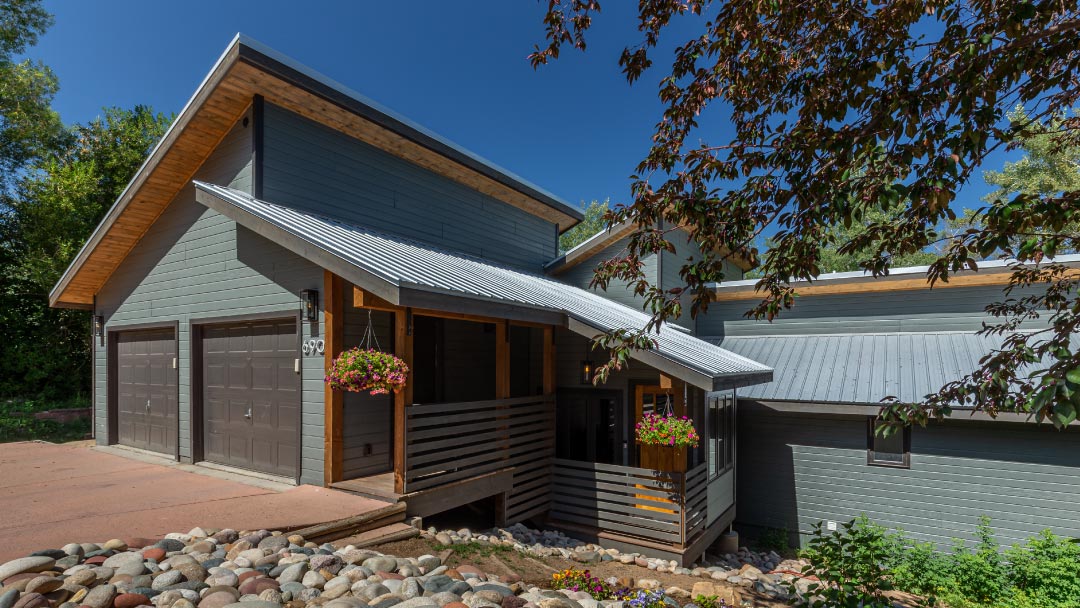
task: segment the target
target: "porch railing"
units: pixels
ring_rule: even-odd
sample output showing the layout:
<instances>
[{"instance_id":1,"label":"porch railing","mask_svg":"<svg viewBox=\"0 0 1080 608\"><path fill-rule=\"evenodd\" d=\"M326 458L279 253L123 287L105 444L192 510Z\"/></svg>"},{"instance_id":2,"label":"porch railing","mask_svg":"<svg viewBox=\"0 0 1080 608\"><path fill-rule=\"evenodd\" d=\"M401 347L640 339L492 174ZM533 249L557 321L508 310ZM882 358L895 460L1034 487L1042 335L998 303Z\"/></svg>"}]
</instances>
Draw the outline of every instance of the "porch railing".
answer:
<instances>
[{"instance_id":1,"label":"porch railing","mask_svg":"<svg viewBox=\"0 0 1080 608\"><path fill-rule=\"evenodd\" d=\"M547 506L546 490L550 482L551 461L554 455L554 396L531 396L496 400L455 403L412 405L406 408L406 459L405 492L413 492L428 489L510 468L514 468L513 489L507 498L506 517L512 521L518 521L543 511Z\"/></svg>"},{"instance_id":2,"label":"porch railing","mask_svg":"<svg viewBox=\"0 0 1080 608\"><path fill-rule=\"evenodd\" d=\"M552 474L550 518L601 530L672 545L687 546L707 527L707 482L706 465L700 465L685 473L656 471L648 469L559 459L555 459Z\"/></svg>"}]
</instances>

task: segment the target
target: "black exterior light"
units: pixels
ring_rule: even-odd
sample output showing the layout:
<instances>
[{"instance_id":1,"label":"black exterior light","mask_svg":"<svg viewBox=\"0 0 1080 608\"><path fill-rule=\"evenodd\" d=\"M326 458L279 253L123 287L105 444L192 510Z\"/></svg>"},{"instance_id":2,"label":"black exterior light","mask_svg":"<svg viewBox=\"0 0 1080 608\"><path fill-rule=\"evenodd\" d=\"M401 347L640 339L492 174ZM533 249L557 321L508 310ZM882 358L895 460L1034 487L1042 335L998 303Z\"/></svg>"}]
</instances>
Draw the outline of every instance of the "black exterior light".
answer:
<instances>
[{"instance_id":1,"label":"black exterior light","mask_svg":"<svg viewBox=\"0 0 1080 608\"><path fill-rule=\"evenodd\" d=\"M581 379L583 384L588 384L592 383L592 377L594 370L593 362L590 360L583 360L581 363L581 370L582 374Z\"/></svg>"},{"instance_id":2,"label":"black exterior light","mask_svg":"<svg viewBox=\"0 0 1080 608\"><path fill-rule=\"evenodd\" d=\"M103 315L94 315L92 318L92 330L94 336L100 338L104 337L104 330L105 324Z\"/></svg>"},{"instance_id":3,"label":"black exterior light","mask_svg":"<svg viewBox=\"0 0 1080 608\"><path fill-rule=\"evenodd\" d=\"M304 319L308 321L314 322L318 320L319 292L316 290L305 289L300 291L301 299L301 312Z\"/></svg>"}]
</instances>

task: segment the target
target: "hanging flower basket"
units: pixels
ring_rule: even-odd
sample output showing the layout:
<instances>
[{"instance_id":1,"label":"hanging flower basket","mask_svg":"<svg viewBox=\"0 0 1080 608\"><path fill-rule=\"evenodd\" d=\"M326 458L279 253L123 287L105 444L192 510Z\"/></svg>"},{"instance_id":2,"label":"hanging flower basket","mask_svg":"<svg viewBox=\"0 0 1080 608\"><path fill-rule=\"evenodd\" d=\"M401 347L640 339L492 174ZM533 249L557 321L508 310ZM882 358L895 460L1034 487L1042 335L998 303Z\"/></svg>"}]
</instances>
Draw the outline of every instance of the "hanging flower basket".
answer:
<instances>
[{"instance_id":1,"label":"hanging flower basket","mask_svg":"<svg viewBox=\"0 0 1080 608\"><path fill-rule=\"evenodd\" d=\"M639 465L644 468L672 472L685 472L687 464L686 447L698 447L699 437L691 419L684 416L664 415L653 413L646 413L635 427L637 443L639 444Z\"/></svg>"},{"instance_id":2,"label":"hanging flower basket","mask_svg":"<svg viewBox=\"0 0 1080 608\"><path fill-rule=\"evenodd\" d=\"M662 446L679 448L694 447L698 446L700 438L690 419L685 416L665 416L653 413L646 413L635 427L637 442L642 445Z\"/></svg>"},{"instance_id":3,"label":"hanging flower basket","mask_svg":"<svg viewBox=\"0 0 1080 608\"><path fill-rule=\"evenodd\" d=\"M397 392L405 385L409 369L403 360L391 354L370 348L355 348L345 351L335 358L327 371L325 381L331 389L355 392L367 391L372 395L388 394L392 392Z\"/></svg>"}]
</instances>

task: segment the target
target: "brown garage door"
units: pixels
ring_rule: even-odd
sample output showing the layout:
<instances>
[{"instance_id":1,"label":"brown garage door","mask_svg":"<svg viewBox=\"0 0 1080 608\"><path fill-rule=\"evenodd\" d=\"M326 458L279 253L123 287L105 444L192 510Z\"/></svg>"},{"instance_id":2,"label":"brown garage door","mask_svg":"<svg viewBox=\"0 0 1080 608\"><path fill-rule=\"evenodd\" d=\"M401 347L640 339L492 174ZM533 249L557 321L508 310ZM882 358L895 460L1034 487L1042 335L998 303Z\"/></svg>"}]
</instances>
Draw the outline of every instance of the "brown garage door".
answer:
<instances>
[{"instance_id":1,"label":"brown garage door","mask_svg":"<svg viewBox=\"0 0 1080 608\"><path fill-rule=\"evenodd\" d=\"M300 415L300 380L294 368L298 345L295 320L275 320L207 326L202 329L204 459L210 461L280 475L295 476L297 468Z\"/></svg>"},{"instance_id":2,"label":"brown garage door","mask_svg":"<svg viewBox=\"0 0 1080 608\"><path fill-rule=\"evenodd\" d=\"M175 455L177 447L177 373L173 366L176 355L174 330L170 328L119 332L115 337L116 369L116 437L119 444Z\"/></svg>"}]
</instances>

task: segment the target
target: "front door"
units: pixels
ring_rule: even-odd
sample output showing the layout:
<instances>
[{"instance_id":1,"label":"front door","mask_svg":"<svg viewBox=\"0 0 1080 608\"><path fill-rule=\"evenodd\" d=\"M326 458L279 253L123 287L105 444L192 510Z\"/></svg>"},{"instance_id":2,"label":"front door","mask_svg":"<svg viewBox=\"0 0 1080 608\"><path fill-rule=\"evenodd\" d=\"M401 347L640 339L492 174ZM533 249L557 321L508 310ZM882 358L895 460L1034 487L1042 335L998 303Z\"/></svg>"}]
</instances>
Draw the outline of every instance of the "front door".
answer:
<instances>
[{"instance_id":1,"label":"front door","mask_svg":"<svg viewBox=\"0 0 1080 608\"><path fill-rule=\"evenodd\" d=\"M176 347L174 329L137 330L118 332L115 337L116 371L116 439L119 444L172 455L176 454L178 429L177 372L175 368Z\"/></svg>"},{"instance_id":2,"label":"front door","mask_svg":"<svg viewBox=\"0 0 1080 608\"><path fill-rule=\"evenodd\" d=\"M620 434L622 413L622 391L589 389L573 390L559 390L556 401L556 414L557 438L556 453L558 458L607 464L623 464L622 438Z\"/></svg>"},{"instance_id":3,"label":"front door","mask_svg":"<svg viewBox=\"0 0 1080 608\"><path fill-rule=\"evenodd\" d=\"M203 428L204 458L209 461L293 478L297 471L301 395L299 374L294 371L298 355L297 327L295 319L287 319L211 325L202 328Z\"/></svg>"}]
</instances>

